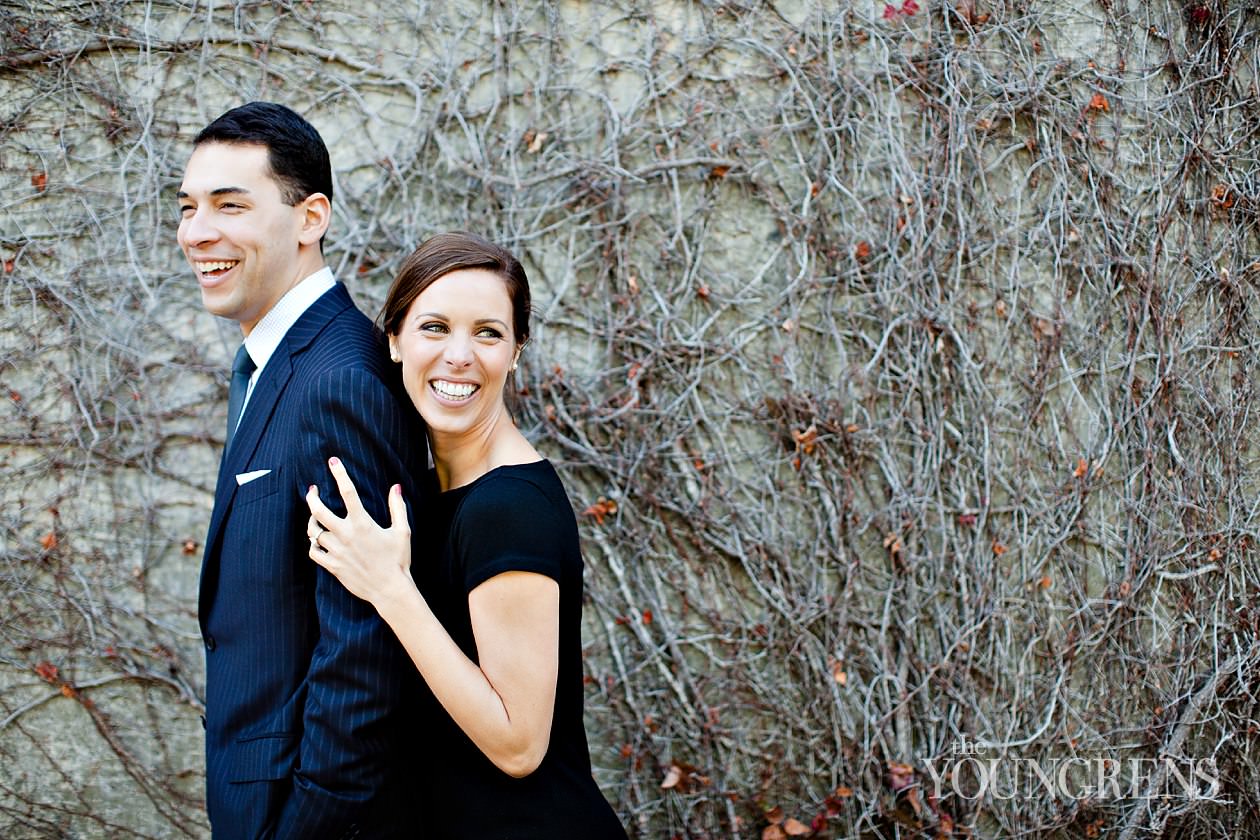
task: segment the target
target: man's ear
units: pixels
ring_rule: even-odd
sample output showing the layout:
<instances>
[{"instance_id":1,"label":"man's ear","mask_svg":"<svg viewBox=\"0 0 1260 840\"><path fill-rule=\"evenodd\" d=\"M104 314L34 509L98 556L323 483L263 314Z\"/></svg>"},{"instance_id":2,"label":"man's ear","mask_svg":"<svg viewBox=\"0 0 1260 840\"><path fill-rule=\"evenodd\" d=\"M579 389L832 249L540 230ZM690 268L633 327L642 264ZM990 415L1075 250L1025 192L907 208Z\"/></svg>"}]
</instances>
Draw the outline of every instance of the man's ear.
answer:
<instances>
[{"instance_id":1,"label":"man's ear","mask_svg":"<svg viewBox=\"0 0 1260 840\"><path fill-rule=\"evenodd\" d=\"M317 244L325 234L331 222L331 203L325 194L316 192L306 197L298 206L303 213L302 226L298 241L306 245Z\"/></svg>"}]
</instances>

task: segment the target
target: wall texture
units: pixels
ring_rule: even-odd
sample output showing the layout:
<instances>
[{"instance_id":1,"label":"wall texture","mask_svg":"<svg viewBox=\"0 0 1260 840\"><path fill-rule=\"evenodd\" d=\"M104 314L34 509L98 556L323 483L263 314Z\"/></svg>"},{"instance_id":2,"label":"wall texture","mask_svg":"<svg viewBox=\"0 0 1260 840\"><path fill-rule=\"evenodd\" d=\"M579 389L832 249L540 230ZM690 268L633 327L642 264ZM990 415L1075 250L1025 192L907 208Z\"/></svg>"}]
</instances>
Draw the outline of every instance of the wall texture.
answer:
<instances>
[{"instance_id":1,"label":"wall texture","mask_svg":"<svg viewBox=\"0 0 1260 840\"><path fill-rule=\"evenodd\" d=\"M204 682L195 615L196 576L221 437L235 327L208 316L175 247L175 191L194 131L231 105L264 97L306 113L329 142L338 179L329 260L373 313L400 258L429 233L456 227L480 231L522 254L534 278L540 329L524 360L518 421L565 475L581 520L588 567L588 723L598 781L636 837L1260 836L1260 598L1256 372L1260 224L1260 11L1228 0L1062 2L492 2L0 0L0 834L6 838L206 837L198 715Z\"/></svg>"}]
</instances>

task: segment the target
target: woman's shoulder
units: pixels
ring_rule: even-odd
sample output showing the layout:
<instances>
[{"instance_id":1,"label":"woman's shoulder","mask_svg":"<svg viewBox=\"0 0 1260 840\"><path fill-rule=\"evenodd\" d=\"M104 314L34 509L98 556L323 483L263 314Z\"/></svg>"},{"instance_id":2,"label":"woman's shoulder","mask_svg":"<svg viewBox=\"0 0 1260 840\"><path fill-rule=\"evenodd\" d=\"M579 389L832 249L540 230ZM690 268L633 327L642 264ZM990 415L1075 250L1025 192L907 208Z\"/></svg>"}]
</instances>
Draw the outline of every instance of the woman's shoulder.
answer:
<instances>
[{"instance_id":1,"label":"woman's shoulder","mask_svg":"<svg viewBox=\"0 0 1260 840\"><path fill-rule=\"evenodd\" d=\"M580 542L575 515L558 477L549 463L540 461L496 468L465 487L450 520L450 545L454 562L464 570L464 584L468 591L492 575L506 571L533 571L564 582L581 569Z\"/></svg>"},{"instance_id":2,"label":"woman's shoulder","mask_svg":"<svg viewBox=\"0 0 1260 840\"><path fill-rule=\"evenodd\" d=\"M505 518L528 521L532 517L563 513L572 518L572 508L562 483L552 464L546 458L528 463L503 465L492 469L461 489L455 512L457 519L501 521Z\"/></svg>"}]
</instances>

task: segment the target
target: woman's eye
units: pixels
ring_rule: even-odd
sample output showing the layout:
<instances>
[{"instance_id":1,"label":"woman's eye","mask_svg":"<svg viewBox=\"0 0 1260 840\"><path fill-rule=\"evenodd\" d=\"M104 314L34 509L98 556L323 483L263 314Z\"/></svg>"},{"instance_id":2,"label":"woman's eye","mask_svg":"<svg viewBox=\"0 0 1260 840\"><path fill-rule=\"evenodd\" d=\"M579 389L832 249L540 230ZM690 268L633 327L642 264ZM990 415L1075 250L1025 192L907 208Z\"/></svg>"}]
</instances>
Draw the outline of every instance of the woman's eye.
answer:
<instances>
[{"instance_id":1,"label":"woman's eye","mask_svg":"<svg viewBox=\"0 0 1260 840\"><path fill-rule=\"evenodd\" d=\"M496 329L489 327L482 327L477 333L478 337L495 338L501 338L502 334Z\"/></svg>"},{"instance_id":2,"label":"woman's eye","mask_svg":"<svg viewBox=\"0 0 1260 840\"><path fill-rule=\"evenodd\" d=\"M419 329L425 332L442 333L446 332L446 326L440 322L426 322L421 325Z\"/></svg>"}]
</instances>

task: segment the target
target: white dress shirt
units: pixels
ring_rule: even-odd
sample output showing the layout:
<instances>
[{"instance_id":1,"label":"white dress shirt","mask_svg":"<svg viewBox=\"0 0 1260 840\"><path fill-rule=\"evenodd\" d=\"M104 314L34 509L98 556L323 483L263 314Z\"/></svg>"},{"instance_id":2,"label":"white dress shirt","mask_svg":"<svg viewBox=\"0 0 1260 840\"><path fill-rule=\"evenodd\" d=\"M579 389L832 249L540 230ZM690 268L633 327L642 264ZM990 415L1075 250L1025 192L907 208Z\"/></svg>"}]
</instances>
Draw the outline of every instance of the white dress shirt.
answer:
<instances>
[{"instance_id":1,"label":"white dress shirt","mask_svg":"<svg viewBox=\"0 0 1260 840\"><path fill-rule=\"evenodd\" d=\"M246 351L257 367L250 378L240 416L243 418L254 388L264 368L288 331L315 301L335 286L335 279L330 267L325 266L301 281L284 295L259 321L244 340Z\"/></svg>"}]
</instances>

